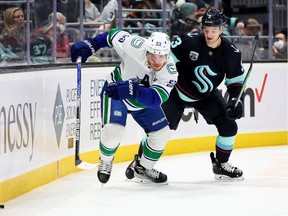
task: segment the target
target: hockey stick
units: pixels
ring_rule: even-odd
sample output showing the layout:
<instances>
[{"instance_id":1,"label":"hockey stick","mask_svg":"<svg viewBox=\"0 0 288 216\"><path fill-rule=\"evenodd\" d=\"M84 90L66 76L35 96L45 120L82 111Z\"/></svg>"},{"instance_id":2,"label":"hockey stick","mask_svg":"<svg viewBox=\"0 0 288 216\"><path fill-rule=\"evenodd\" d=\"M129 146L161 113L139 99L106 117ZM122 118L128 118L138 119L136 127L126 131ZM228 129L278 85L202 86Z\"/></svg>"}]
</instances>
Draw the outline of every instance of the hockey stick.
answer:
<instances>
[{"instance_id":1,"label":"hockey stick","mask_svg":"<svg viewBox=\"0 0 288 216\"><path fill-rule=\"evenodd\" d=\"M251 73L252 68L253 64L254 56L257 45L259 38L259 37L257 34L254 39L255 43L254 41L254 47L252 51L252 55L251 57L249 69L248 68L247 74L244 80L242 87L238 96L236 102L234 106L234 108L236 108L240 100L240 98L241 98L246 87L246 84Z\"/></svg>"},{"instance_id":2,"label":"hockey stick","mask_svg":"<svg viewBox=\"0 0 288 216\"><path fill-rule=\"evenodd\" d=\"M81 160L80 157L79 153L80 147L80 119L81 111L80 113L81 105L81 57L78 57L77 60L77 90L76 109L76 121L75 140L75 166L76 166L81 169L91 169L96 167L96 164L86 162Z\"/></svg>"}]
</instances>

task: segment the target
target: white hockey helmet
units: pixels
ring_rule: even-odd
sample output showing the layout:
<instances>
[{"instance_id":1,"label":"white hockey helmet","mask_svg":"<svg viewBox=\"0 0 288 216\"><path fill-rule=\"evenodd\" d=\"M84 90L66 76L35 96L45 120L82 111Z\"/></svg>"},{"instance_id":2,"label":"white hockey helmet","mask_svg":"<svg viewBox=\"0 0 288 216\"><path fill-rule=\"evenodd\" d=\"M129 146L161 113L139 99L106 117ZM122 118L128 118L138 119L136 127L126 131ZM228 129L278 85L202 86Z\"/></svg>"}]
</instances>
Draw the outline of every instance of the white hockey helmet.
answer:
<instances>
[{"instance_id":1,"label":"white hockey helmet","mask_svg":"<svg viewBox=\"0 0 288 216\"><path fill-rule=\"evenodd\" d=\"M147 52L154 54L161 55L165 55L169 54L170 50L170 42L169 37L166 33L158 32L154 32L149 36L147 44Z\"/></svg>"}]
</instances>

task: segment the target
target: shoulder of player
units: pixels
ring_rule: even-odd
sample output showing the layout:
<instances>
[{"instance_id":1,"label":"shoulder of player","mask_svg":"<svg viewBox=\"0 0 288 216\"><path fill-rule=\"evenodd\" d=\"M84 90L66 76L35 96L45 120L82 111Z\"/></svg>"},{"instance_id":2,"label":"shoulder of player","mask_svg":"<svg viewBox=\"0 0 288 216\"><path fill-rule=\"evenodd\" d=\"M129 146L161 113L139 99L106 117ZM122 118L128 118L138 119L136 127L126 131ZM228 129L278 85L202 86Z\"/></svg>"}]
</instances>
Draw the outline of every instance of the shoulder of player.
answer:
<instances>
[{"instance_id":1,"label":"shoulder of player","mask_svg":"<svg viewBox=\"0 0 288 216\"><path fill-rule=\"evenodd\" d=\"M204 46L205 40L203 40L203 36L198 34L193 34L187 33L189 34L184 34L174 39L173 40L171 44L173 45L171 47L173 51L175 47L177 49L178 49L180 48L182 53L183 49L187 50L196 49Z\"/></svg>"},{"instance_id":2,"label":"shoulder of player","mask_svg":"<svg viewBox=\"0 0 288 216\"><path fill-rule=\"evenodd\" d=\"M110 10L114 12L115 8L116 10L118 6L118 1L116 0L110 0L112 1L108 1L106 5L104 6L103 10L106 9L106 10Z\"/></svg>"},{"instance_id":3,"label":"shoulder of player","mask_svg":"<svg viewBox=\"0 0 288 216\"><path fill-rule=\"evenodd\" d=\"M51 41L48 37L48 36L41 32L37 31L32 31L30 35L31 44L32 43L46 43L50 44L51 42Z\"/></svg>"},{"instance_id":4,"label":"shoulder of player","mask_svg":"<svg viewBox=\"0 0 288 216\"><path fill-rule=\"evenodd\" d=\"M222 39L220 40L222 40L221 44L225 52L229 54L230 55L241 55L241 51L237 48L238 47L231 42L231 41L224 37L222 37Z\"/></svg>"},{"instance_id":5,"label":"shoulder of player","mask_svg":"<svg viewBox=\"0 0 288 216\"><path fill-rule=\"evenodd\" d=\"M202 37L203 39L203 35L199 32L189 32L189 33L181 35L182 40L186 40L190 42L194 42L196 43L201 40Z\"/></svg>"},{"instance_id":6,"label":"shoulder of player","mask_svg":"<svg viewBox=\"0 0 288 216\"><path fill-rule=\"evenodd\" d=\"M132 46L138 47L143 45L146 41L146 39L140 36L131 35L129 32L124 31L116 29L112 30L110 30L109 35L109 40L113 42L122 43L128 43Z\"/></svg>"}]
</instances>

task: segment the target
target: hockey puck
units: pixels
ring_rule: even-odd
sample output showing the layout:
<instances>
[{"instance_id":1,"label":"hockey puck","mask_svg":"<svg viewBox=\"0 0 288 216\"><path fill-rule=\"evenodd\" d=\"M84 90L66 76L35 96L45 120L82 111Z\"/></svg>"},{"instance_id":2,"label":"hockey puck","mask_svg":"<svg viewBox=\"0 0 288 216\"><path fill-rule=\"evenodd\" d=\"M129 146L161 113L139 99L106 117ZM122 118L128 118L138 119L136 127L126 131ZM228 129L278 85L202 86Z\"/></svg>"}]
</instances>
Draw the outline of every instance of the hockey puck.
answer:
<instances>
[{"instance_id":1,"label":"hockey puck","mask_svg":"<svg viewBox=\"0 0 288 216\"><path fill-rule=\"evenodd\" d=\"M3 209L4 209L5 205L4 207L4 204L0 204L0 208Z\"/></svg>"}]
</instances>

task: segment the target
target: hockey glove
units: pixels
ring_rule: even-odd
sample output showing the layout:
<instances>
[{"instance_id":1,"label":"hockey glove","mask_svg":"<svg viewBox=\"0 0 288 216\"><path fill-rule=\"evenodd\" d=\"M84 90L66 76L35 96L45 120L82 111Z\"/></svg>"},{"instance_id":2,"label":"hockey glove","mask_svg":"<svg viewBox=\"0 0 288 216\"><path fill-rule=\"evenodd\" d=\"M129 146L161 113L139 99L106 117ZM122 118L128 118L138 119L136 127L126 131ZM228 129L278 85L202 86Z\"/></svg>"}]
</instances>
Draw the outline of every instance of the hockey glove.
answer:
<instances>
[{"instance_id":1,"label":"hockey glove","mask_svg":"<svg viewBox=\"0 0 288 216\"><path fill-rule=\"evenodd\" d=\"M236 97L232 97L234 98L230 98L226 106L226 115L229 119L233 120L240 119L242 117L243 109L243 105L242 100L239 100L239 102L236 107L234 107L236 103L237 99Z\"/></svg>"},{"instance_id":2,"label":"hockey glove","mask_svg":"<svg viewBox=\"0 0 288 216\"><path fill-rule=\"evenodd\" d=\"M132 99L137 99L139 96L139 84L135 82L133 82L133 80L122 81L118 81L117 82L109 85L106 90L106 94L110 97L115 100Z\"/></svg>"},{"instance_id":3,"label":"hockey glove","mask_svg":"<svg viewBox=\"0 0 288 216\"><path fill-rule=\"evenodd\" d=\"M76 62L77 59L80 55L82 58L82 63L85 63L88 58L89 57L96 52L93 46L93 43L96 43L91 39L89 38L83 41L79 41L74 43L71 48L71 60L72 62Z\"/></svg>"}]
</instances>

